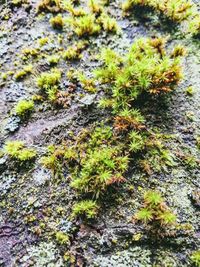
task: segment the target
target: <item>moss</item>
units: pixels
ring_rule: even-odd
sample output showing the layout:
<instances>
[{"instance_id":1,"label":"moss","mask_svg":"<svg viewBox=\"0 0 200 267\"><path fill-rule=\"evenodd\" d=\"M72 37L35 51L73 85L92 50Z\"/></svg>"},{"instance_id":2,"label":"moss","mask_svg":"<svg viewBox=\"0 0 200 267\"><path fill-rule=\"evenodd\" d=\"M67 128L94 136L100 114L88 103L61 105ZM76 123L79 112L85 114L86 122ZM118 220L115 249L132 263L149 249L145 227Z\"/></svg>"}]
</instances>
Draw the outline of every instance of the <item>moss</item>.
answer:
<instances>
[{"instance_id":1,"label":"moss","mask_svg":"<svg viewBox=\"0 0 200 267\"><path fill-rule=\"evenodd\" d=\"M38 49L32 48L26 48L22 49L22 56L21 56L23 60L26 60L30 58L36 58L39 54L39 53Z\"/></svg>"},{"instance_id":2,"label":"moss","mask_svg":"<svg viewBox=\"0 0 200 267\"><path fill-rule=\"evenodd\" d=\"M12 0L12 4L16 6L21 6L23 4L27 4L28 2L28 0Z\"/></svg>"},{"instance_id":3,"label":"moss","mask_svg":"<svg viewBox=\"0 0 200 267\"><path fill-rule=\"evenodd\" d=\"M58 232L56 232L56 241L61 245L68 245L69 243L69 236L66 234L60 231Z\"/></svg>"},{"instance_id":4,"label":"moss","mask_svg":"<svg viewBox=\"0 0 200 267\"><path fill-rule=\"evenodd\" d=\"M98 14L102 13L103 9L103 5L96 0L89 0L88 3L88 5L92 12L93 13L98 15Z\"/></svg>"},{"instance_id":5,"label":"moss","mask_svg":"<svg viewBox=\"0 0 200 267\"><path fill-rule=\"evenodd\" d=\"M134 220L137 222L141 222L145 224L148 230L149 231L161 236L163 236L166 234L165 231L166 230L175 224L176 220L176 217L174 213L170 211L170 210L164 201L160 193L156 191L147 191L144 195L144 202L143 206L134 216Z\"/></svg>"},{"instance_id":6,"label":"moss","mask_svg":"<svg viewBox=\"0 0 200 267\"><path fill-rule=\"evenodd\" d=\"M89 219L95 218L97 214L99 208L95 201L91 200L85 200L78 202L73 206L72 211L72 217L76 217L81 216L86 218Z\"/></svg>"},{"instance_id":7,"label":"moss","mask_svg":"<svg viewBox=\"0 0 200 267\"><path fill-rule=\"evenodd\" d=\"M109 51L102 55L102 60L104 63L103 67L98 69L94 72L95 76L103 83L109 83L113 85L112 92L113 108L116 110L123 108L128 108L132 104L134 99L137 99L140 94L146 92L150 94L158 95L172 91L182 78L182 74L179 56L175 58L168 56L164 48L165 46L165 39L159 38L152 39L142 38L136 41L132 46L129 52L125 58L121 60L121 57Z\"/></svg>"},{"instance_id":8,"label":"moss","mask_svg":"<svg viewBox=\"0 0 200 267\"><path fill-rule=\"evenodd\" d=\"M48 151L46 155L42 157L41 156L40 162L44 167L51 170L53 174L53 175L62 176L62 169L64 154L65 152L63 148L61 147L60 149L59 147L57 148L54 146L52 145L48 147Z\"/></svg>"},{"instance_id":9,"label":"moss","mask_svg":"<svg viewBox=\"0 0 200 267\"><path fill-rule=\"evenodd\" d=\"M15 111L18 116L23 117L29 114L30 114L30 113L34 108L34 102L31 100L20 100L15 107Z\"/></svg>"},{"instance_id":10,"label":"moss","mask_svg":"<svg viewBox=\"0 0 200 267\"><path fill-rule=\"evenodd\" d=\"M61 11L62 11L62 9L61 0L42 0L38 3L37 10L38 13L43 12L48 12L57 13Z\"/></svg>"},{"instance_id":11,"label":"moss","mask_svg":"<svg viewBox=\"0 0 200 267\"><path fill-rule=\"evenodd\" d=\"M160 0L153 1L155 0L127 0L123 3L122 8L125 12L126 11L130 10L132 7L137 6L147 6L152 8L162 13L166 16L174 21L180 22L184 20L185 20L192 15L193 9L193 5L191 1L185 0L171 0L167 1L163 0L159 1Z\"/></svg>"},{"instance_id":12,"label":"moss","mask_svg":"<svg viewBox=\"0 0 200 267\"><path fill-rule=\"evenodd\" d=\"M53 65L57 64L60 60L60 56L58 55L49 55L51 56L47 56L47 58L46 58L48 62L52 65Z\"/></svg>"},{"instance_id":13,"label":"moss","mask_svg":"<svg viewBox=\"0 0 200 267\"><path fill-rule=\"evenodd\" d=\"M16 72L16 74L14 76L15 79L18 80L22 79L28 74L32 73L33 67L32 65L26 65L28 66L23 66L25 67L21 70Z\"/></svg>"},{"instance_id":14,"label":"moss","mask_svg":"<svg viewBox=\"0 0 200 267\"><path fill-rule=\"evenodd\" d=\"M35 158L36 156L36 151L34 149L30 149L26 148L24 142L20 141L7 141L4 147L4 152L12 158L16 159L17 160L22 161L22 162L31 160Z\"/></svg>"},{"instance_id":15,"label":"moss","mask_svg":"<svg viewBox=\"0 0 200 267\"><path fill-rule=\"evenodd\" d=\"M3 81L6 81L8 77L7 73L1 73L1 77Z\"/></svg>"},{"instance_id":16,"label":"moss","mask_svg":"<svg viewBox=\"0 0 200 267\"><path fill-rule=\"evenodd\" d=\"M192 96L194 94L194 90L192 86L188 86L190 87L187 87L186 92L187 95Z\"/></svg>"},{"instance_id":17,"label":"moss","mask_svg":"<svg viewBox=\"0 0 200 267\"><path fill-rule=\"evenodd\" d=\"M96 19L94 15L88 14L83 16L77 18L77 17L69 19L68 23L71 25L74 31L79 37L91 35L94 35L100 32L101 28L96 22Z\"/></svg>"},{"instance_id":18,"label":"moss","mask_svg":"<svg viewBox=\"0 0 200 267\"><path fill-rule=\"evenodd\" d=\"M53 28L61 30L62 28L63 30L64 22L63 18L60 14L50 19L50 24L51 24Z\"/></svg>"},{"instance_id":19,"label":"moss","mask_svg":"<svg viewBox=\"0 0 200 267\"><path fill-rule=\"evenodd\" d=\"M194 251L190 257L190 258L192 262L196 267L200 267L200 250L196 250L198 251Z\"/></svg>"},{"instance_id":20,"label":"moss","mask_svg":"<svg viewBox=\"0 0 200 267\"><path fill-rule=\"evenodd\" d=\"M96 88L96 84L95 79L89 78L81 72L80 72L76 74L77 77L80 82L83 89L91 93L95 93L97 90Z\"/></svg>"},{"instance_id":21,"label":"moss","mask_svg":"<svg viewBox=\"0 0 200 267\"><path fill-rule=\"evenodd\" d=\"M49 39L48 37L44 37L39 39L38 40L39 47L40 45L41 47L48 43Z\"/></svg>"},{"instance_id":22,"label":"moss","mask_svg":"<svg viewBox=\"0 0 200 267\"><path fill-rule=\"evenodd\" d=\"M73 45L68 47L67 50L64 51L63 54L64 59L69 60L81 59L82 57L81 52L85 49L88 44L88 42L84 41L79 41Z\"/></svg>"},{"instance_id":23,"label":"moss","mask_svg":"<svg viewBox=\"0 0 200 267\"><path fill-rule=\"evenodd\" d=\"M197 14L190 20L188 30L191 34L195 36L199 36L200 34L200 15L198 14Z\"/></svg>"},{"instance_id":24,"label":"moss","mask_svg":"<svg viewBox=\"0 0 200 267\"><path fill-rule=\"evenodd\" d=\"M59 84L61 77L61 71L58 69L55 68L50 71L52 72L43 72L37 79L37 84L39 88L41 88L43 93L47 95L49 100L54 101L56 98L56 94L58 90L57 85Z\"/></svg>"},{"instance_id":25,"label":"moss","mask_svg":"<svg viewBox=\"0 0 200 267\"><path fill-rule=\"evenodd\" d=\"M72 1L66 0L68 1L65 1L63 2L63 6L64 10L68 11L73 17L85 16L86 14L86 12L82 9L84 8L74 8Z\"/></svg>"},{"instance_id":26,"label":"moss","mask_svg":"<svg viewBox=\"0 0 200 267\"><path fill-rule=\"evenodd\" d=\"M104 31L111 32L115 33L119 31L119 28L117 22L114 18L109 17L107 14L103 13L102 14L98 19L98 22L102 27Z\"/></svg>"}]
</instances>

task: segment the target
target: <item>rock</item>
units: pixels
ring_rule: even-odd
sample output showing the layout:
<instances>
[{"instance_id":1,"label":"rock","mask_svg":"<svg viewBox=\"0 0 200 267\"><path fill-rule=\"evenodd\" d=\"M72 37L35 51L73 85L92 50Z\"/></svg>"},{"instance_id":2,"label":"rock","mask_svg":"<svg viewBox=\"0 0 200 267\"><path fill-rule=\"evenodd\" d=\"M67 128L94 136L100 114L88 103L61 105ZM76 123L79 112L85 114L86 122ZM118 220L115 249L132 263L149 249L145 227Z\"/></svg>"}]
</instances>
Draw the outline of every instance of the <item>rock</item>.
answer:
<instances>
[{"instance_id":1,"label":"rock","mask_svg":"<svg viewBox=\"0 0 200 267\"><path fill-rule=\"evenodd\" d=\"M93 104L96 97L96 94L92 94L94 95L87 95L80 100L80 103L84 104L85 106L89 106Z\"/></svg>"},{"instance_id":2,"label":"rock","mask_svg":"<svg viewBox=\"0 0 200 267\"><path fill-rule=\"evenodd\" d=\"M20 122L20 118L16 116L11 116L13 117L8 118L7 125L6 123L5 129L6 131L11 132L15 132L19 127Z\"/></svg>"}]
</instances>

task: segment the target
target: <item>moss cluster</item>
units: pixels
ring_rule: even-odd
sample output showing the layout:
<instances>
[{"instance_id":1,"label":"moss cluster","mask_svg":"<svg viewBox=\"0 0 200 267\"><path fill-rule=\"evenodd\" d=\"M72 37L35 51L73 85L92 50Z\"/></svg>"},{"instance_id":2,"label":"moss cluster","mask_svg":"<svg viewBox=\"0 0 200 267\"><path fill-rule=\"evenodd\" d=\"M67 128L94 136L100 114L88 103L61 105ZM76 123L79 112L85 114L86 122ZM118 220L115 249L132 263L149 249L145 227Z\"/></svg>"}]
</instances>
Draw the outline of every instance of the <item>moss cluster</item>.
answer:
<instances>
[{"instance_id":1,"label":"moss cluster","mask_svg":"<svg viewBox=\"0 0 200 267\"><path fill-rule=\"evenodd\" d=\"M48 99L51 101L55 101L56 99L56 95L58 91L58 85L60 81L61 77L61 71L58 69L54 68L49 72L43 72L37 79L37 84L40 89L41 89L43 94L47 95Z\"/></svg>"},{"instance_id":2,"label":"moss cluster","mask_svg":"<svg viewBox=\"0 0 200 267\"><path fill-rule=\"evenodd\" d=\"M17 115L21 117L25 117L26 115L30 114L30 113L34 108L34 102L31 100L21 100L16 104L15 109L15 111Z\"/></svg>"},{"instance_id":3,"label":"moss cluster","mask_svg":"<svg viewBox=\"0 0 200 267\"><path fill-rule=\"evenodd\" d=\"M57 13L61 11L62 11L62 9L61 0L41 0L38 5L37 7L37 11L38 13L43 12L48 12Z\"/></svg>"},{"instance_id":4,"label":"moss cluster","mask_svg":"<svg viewBox=\"0 0 200 267\"><path fill-rule=\"evenodd\" d=\"M91 12L84 11L83 9L79 9L72 7L74 6L70 3L65 4L65 9L71 13L71 17L68 17L66 21L72 28L75 33L80 37L98 34L101 30L105 30L104 31L116 33L119 29L116 20L112 18L105 12L103 4L97 3L97 1L92 0L88 2L88 7L90 8Z\"/></svg>"},{"instance_id":5,"label":"moss cluster","mask_svg":"<svg viewBox=\"0 0 200 267\"><path fill-rule=\"evenodd\" d=\"M76 43L73 46L69 46L63 53L64 60L65 59L67 60L80 59L82 58L81 52L83 51L81 50L84 50L88 43L86 42L80 41Z\"/></svg>"},{"instance_id":6,"label":"moss cluster","mask_svg":"<svg viewBox=\"0 0 200 267\"><path fill-rule=\"evenodd\" d=\"M179 22L184 20L191 16L193 9L192 11L193 4L191 1L187 0L171 0L167 1L163 0L127 0L123 3L122 7L124 11L127 11L133 7L138 5L139 6L148 6L163 13L169 18L175 21Z\"/></svg>"},{"instance_id":7,"label":"moss cluster","mask_svg":"<svg viewBox=\"0 0 200 267\"><path fill-rule=\"evenodd\" d=\"M134 219L135 221L144 223L148 229L149 230L160 235L164 235L164 229L171 226L176 222L176 218L175 214L171 211L163 200L163 199L160 193L156 191L147 191L144 195L144 200L143 207L134 215Z\"/></svg>"},{"instance_id":8,"label":"moss cluster","mask_svg":"<svg viewBox=\"0 0 200 267\"><path fill-rule=\"evenodd\" d=\"M196 267L200 267L200 250L196 250L198 251L194 251L190 257L190 258L192 262Z\"/></svg>"},{"instance_id":9,"label":"moss cluster","mask_svg":"<svg viewBox=\"0 0 200 267\"><path fill-rule=\"evenodd\" d=\"M31 64L30 65L24 66L25 67L21 70L16 72L16 75L15 73L14 77L16 80L20 80L22 79L29 74L32 73L33 67Z\"/></svg>"},{"instance_id":10,"label":"moss cluster","mask_svg":"<svg viewBox=\"0 0 200 267\"><path fill-rule=\"evenodd\" d=\"M98 210L98 206L95 201L91 200L84 200L75 204L72 209L72 217L78 217L80 216L84 218L91 219L96 217Z\"/></svg>"},{"instance_id":11,"label":"moss cluster","mask_svg":"<svg viewBox=\"0 0 200 267\"><path fill-rule=\"evenodd\" d=\"M96 70L94 75L103 83L107 83L112 84L112 105L115 110L123 108L128 108L141 93L147 93L156 95L169 92L173 90L175 85L182 79L182 73L180 63L180 54L178 53L167 54L164 48L166 40L162 38L149 39L147 38L141 38L134 43L126 57L122 58L110 49L104 50L101 56L103 63L103 67Z\"/></svg>"},{"instance_id":12,"label":"moss cluster","mask_svg":"<svg viewBox=\"0 0 200 267\"><path fill-rule=\"evenodd\" d=\"M50 20L50 24L51 24L53 28L61 30L62 28L63 30L64 22L63 18L60 14L56 16L51 18Z\"/></svg>"},{"instance_id":13,"label":"moss cluster","mask_svg":"<svg viewBox=\"0 0 200 267\"><path fill-rule=\"evenodd\" d=\"M12 158L18 160L22 162L28 161L34 159L36 156L36 151L33 149L26 148L24 142L20 141L7 141L4 147L4 150L5 154L6 154Z\"/></svg>"}]
</instances>

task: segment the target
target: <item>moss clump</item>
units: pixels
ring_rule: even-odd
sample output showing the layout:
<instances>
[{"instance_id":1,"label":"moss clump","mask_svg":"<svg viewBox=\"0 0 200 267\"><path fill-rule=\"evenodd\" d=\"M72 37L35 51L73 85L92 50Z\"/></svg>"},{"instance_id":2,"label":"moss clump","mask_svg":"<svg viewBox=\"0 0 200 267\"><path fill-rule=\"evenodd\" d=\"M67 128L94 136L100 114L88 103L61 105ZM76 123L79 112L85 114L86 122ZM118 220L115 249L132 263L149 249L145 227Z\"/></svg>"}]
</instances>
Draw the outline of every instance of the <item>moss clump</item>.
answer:
<instances>
[{"instance_id":1,"label":"moss clump","mask_svg":"<svg viewBox=\"0 0 200 267\"><path fill-rule=\"evenodd\" d=\"M96 20L95 15L89 14L82 16L77 18L77 17L69 19L69 23L72 27L74 31L79 37L91 35L94 35L100 32L101 28L99 24L96 23Z\"/></svg>"},{"instance_id":2,"label":"moss clump","mask_svg":"<svg viewBox=\"0 0 200 267\"><path fill-rule=\"evenodd\" d=\"M60 56L58 55L49 55L51 56L47 56L47 58L46 58L49 63L49 64L53 65L57 64L60 60Z\"/></svg>"},{"instance_id":3,"label":"moss clump","mask_svg":"<svg viewBox=\"0 0 200 267\"><path fill-rule=\"evenodd\" d=\"M99 2L96 0L89 0L88 3L89 9L90 7L91 12L98 15L103 12L103 5Z\"/></svg>"},{"instance_id":4,"label":"moss clump","mask_svg":"<svg viewBox=\"0 0 200 267\"><path fill-rule=\"evenodd\" d=\"M84 217L88 219L94 219L97 214L99 208L95 201L91 200L84 200L75 204L72 209L72 217L76 217L80 216Z\"/></svg>"},{"instance_id":5,"label":"moss clump","mask_svg":"<svg viewBox=\"0 0 200 267\"><path fill-rule=\"evenodd\" d=\"M20 141L7 141L4 147L4 152L12 158L16 159L17 160L22 161L22 162L31 160L35 158L36 156L36 151L34 149L30 149L26 148L24 142Z\"/></svg>"},{"instance_id":6,"label":"moss clump","mask_svg":"<svg viewBox=\"0 0 200 267\"><path fill-rule=\"evenodd\" d=\"M142 160L140 160L140 165L143 171L150 175L154 172L168 171L167 170L168 168L173 167L177 165L176 160L176 158L172 152L167 148L166 143L170 137L157 133L152 133L147 139L145 144L145 148L146 152Z\"/></svg>"},{"instance_id":7,"label":"moss clump","mask_svg":"<svg viewBox=\"0 0 200 267\"><path fill-rule=\"evenodd\" d=\"M102 13L102 15L98 18L98 22L101 26L104 31L116 33L120 30L119 29L117 22L114 18L109 17L106 13Z\"/></svg>"},{"instance_id":8,"label":"moss clump","mask_svg":"<svg viewBox=\"0 0 200 267\"><path fill-rule=\"evenodd\" d=\"M37 83L38 87L42 90L42 93L46 95L49 100L53 102L56 100L56 96L58 92L58 85L60 81L61 77L61 71L58 69L55 68L50 71L52 72L43 72L37 79Z\"/></svg>"},{"instance_id":9,"label":"moss clump","mask_svg":"<svg viewBox=\"0 0 200 267\"><path fill-rule=\"evenodd\" d=\"M34 108L34 102L31 100L20 100L15 107L15 111L18 116L23 117L29 114L30 114L30 113Z\"/></svg>"},{"instance_id":10,"label":"moss clump","mask_svg":"<svg viewBox=\"0 0 200 267\"><path fill-rule=\"evenodd\" d=\"M149 39L147 38L140 38L132 46L127 56L122 59L116 53L109 50L104 50L101 58L104 64L102 68L97 69L94 73L97 78L103 83L109 83L113 85L112 90L113 109L117 110L130 107L133 102L140 94L145 92L156 95L169 92L173 90L175 85L182 79L182 73L180 63L180 57L171 58L164 49L166 40L162 38Z\"/></svg>"},{"instance_id":11,"label":"moss clump","mask_svg":"<svg viewBox=\"0 0 200 267\"><path fill-rule=\"evenodd\" d=\"M82 57L81 53L83 49L87 46L87 42L80 41L74 44L74 45L67 48L68 49L64 51L63 54L64 59L69 60L77 59L81 59Z\"/></svg>"},{"instance_id":12,"label":"moss clump","mask_svg":"<svg viewBox=\"0 0 200 267\"><path fill-rule=\"evenodd\" d=\"M62 2L64 10L68 11L73 17L85 16L86 15L86 11L82 8L75 8L73 5L72 1L69 0L63 1L63 4Z\"/></svg>"},{"instance_id":13,"label":"moss clump","mask_svg":"<svg viewBox=\"0 0 200 267\"><path fill-rule=\"evenodd\" d=\"M123 145L117 142L117 137L114 136L110 127L105 127L101 126L103 127L98 127L88 133L82 132L77 140L77 144L75 147L73 143L69 144L65 154L65 158L70 169L72 173L72 179L71 186L75 188L79 192L83 194L90 194L98 198L106 192L108 188L117 184L125 181L123 174L127 169L129 160L127 155L123 150ZM74 164L78 164L80 168L73 168ZM70 148L70 154L67 152ZM68 157L73 154L72 158Z\"/></svg>"},{"instance_id":14,"label":"moss clump","mask_svg":"<svg viewBox=\"0 0 200 267\"><path fill-rule=\"evenodd\" d=\"M16 72L16 74L14 76L15 79L18 80L22 79L28 74L32 73L33 67L32 65L26 65L28 66L23 66L25 67L21 70Z\"/></svg>"},{"instance_id":15,"label":"moss clump","mask_svg":"<svg viewBox=\"0 0 200 267\"><path fill-rule=\"evenodd\" d=\"M199 36L200 34L200 15L198 14L197 14L189 21L189 25L188 29L189 27L189 31L192 35L196 36Z\"/></svg>"},{"instance_id":16,"label":"moss clump","mask_svg":"<svg viewBox=\"0 0 200 267\"><path fill-rule=\"evenodd\" d=\"M45 37L38 39L38 43L40 47L41 47L48 43L49 39L48 37Z\"/></svg>"},{"instance_id":17,"label":"moss clump","mask_svg":"<svg viewBox=\"0 0 200 267\"><path fill-rule=\"evenodd\" d=\"M158 234L162 236L165 234L165 229L166 231L169 226L169 228L174 225L176 221L176 217L174 213L172 213L164 201L160 193L156 191L147 191L144 195L144 201L143 206L134 216L134 221L144 223L148 230L151 232Z\"/></svg>"},{"instance_id":18,"label":"moss clump","mask_svg":"<svg viewBox=\"0 0 200 267\"><path fill-rule=\"evenodd\" d=\"M169 1L161 0L127 0L123 3L122 8L125 12L126 11L130 10L132 7L137 6L147 6L152 8L162 13L169 18L174 21L180 22L186 19L190 16L192 15L193 9L193 4L191 1L187 0L167 0Z\"/></svg>"},{"instance_id":19,"label":"moss clump","mask_svg":"<svg viewBox=\"0 0 200 267\"><path fill-rule=\"evenodd\" d=\"M48 12L57 13L61 11L62 11L62 9L61 0L41 0L38 5L37 7L37 11L38 13L43 12Z\"/></svg>"},{"instance_id":20,"label":"moss clump","mask_svg":"<svg viewBox=\"0 0 200 267\"><path fill-rule=\"evenodd\" d=\"M69 244L69 236L66 234L60 231L59 231L57 232L56 233L56 241L61 245L65 245Z\"/></svg>"},{"instance_id":21,"label":"moss clump","mask_svg":"<svg viewBox=\"0 0 200 267\"><path fill-rule=\"evenodd\" d=\"M1 73L1 79L4 81L6 81L8 77L7 73Z\"/></svg>"},{"instance_id":22,"label":"moss clump","mask_svg":"<svg viewBox=\"0 0 200 267\"><path fill-rule=\"evenodd\" d=\"M21 57L23 61L28 61L28 59L36 58L39 54L39 50L35 48L26 48L22 49L22 54L19 56Z\"/></svg>"},{"instance_id":23,"label":"moss clump","mask_svg":"<svg viewBox=\"0 0 200 267\"><path fill-rule=\"evenodd\" d=\"M53 175L58 176L62 176L62 168L64 160L63 161L65 151L64 150L63 148L56 148L56 147L52 145L48 147L48 149L47 154L40 159L40 163L46 168L51 170L53 174Z\"/></svg>"},{"instance_id":24,"label":"moss clump","mask_svg":"<svg viewBox=\"0 0 200 267\"><path fill-rule=\"evenodd\" d=\"M51 87L57 85L60 81L61 77L61 73L60 70L56 69L52 69L51 72L43 72L37 79L37 84L39 88L46 90Z\"/></svg>"},{"instance_id":25,"label":"moss clump","mask_svg":"<svg viewBox=\"0 0 200 267\"><path fill-rule=\"evenodd\" d=\"M190 257L190 258L192 262L196 267L200 267L200 250L196 250L198 251L194 251Z\"/></svg>"},{"instance_id":26,"label":"moss clump","mask_svg":"<svg viewBox=\"0 0 200 267\"><path fill-rule=\"evenodd\" d=\"M76 75L81 84L82 88L87 91L91 93L95 93L97 91L96 86L95 80L91 78L85 77L87 76L82 73L83 72L78 72L80 73L76 73L78 74Z\"/></svg>"},{"instance_id":27,"label":"moss clump","mask_svg":"<svg viewBox=\"0 0 200 267\"><path fill-rule=\"evenodd\" d=\"M50 19L50 23L54 29L57 29L62 30L64 25L64 21L62 16L60 14Z\"/></svg>"}]
</instances>

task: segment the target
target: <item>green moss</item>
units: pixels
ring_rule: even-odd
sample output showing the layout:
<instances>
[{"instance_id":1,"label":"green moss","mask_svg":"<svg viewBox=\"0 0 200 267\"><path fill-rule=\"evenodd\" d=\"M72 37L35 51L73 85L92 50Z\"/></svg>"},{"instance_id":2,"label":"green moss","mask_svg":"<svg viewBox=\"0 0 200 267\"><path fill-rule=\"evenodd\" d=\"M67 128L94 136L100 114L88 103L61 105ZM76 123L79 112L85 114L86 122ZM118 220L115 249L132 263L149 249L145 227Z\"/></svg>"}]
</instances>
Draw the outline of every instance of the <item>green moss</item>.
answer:
<instances>
[{"instance_id":1,"label":"green moss","mask_svg":"<svg viewBox=\"0 0 200 267\"><path fill-rule=\"evenodd\" d=\"M88 14L83 16L76 18L78 17L73 17L68 20L69 23L72 27L74 31L79 37L91 35L94 35L100 32L101 28L100 25L97 24L96 21L95 15Z\"/></svg>"},{"instance_id":2,"label":"green moss","mask_svg":"<svg viewBox=\"0 0 200 267\"><path fill-rule=\"evenodd\" d=\"M148 204L149 207L153 207L158 205L162 203L163 201L162 197L160 193L155 191L149 191L145 193L144 196L144 200L146 204Z\"/></svg>"},{"instance_id":3,"label":"green moss","mask_svg":"<svg viewBox=\"0 0 200 267\"><path fill-rule=\"evenodd\" d=\"M46 95L50 101L54 102L56 100L58 91L58 85L60 81L61 77L61 71L58 69L55 68L50 71L52 72L43 72L37 79L37 83L38 87L42 89L42 93Z\"/></svg>"},{"instance_id":4,"label":"green moss","mask_svg":"<svg viewBox=\"0 0 200 267\"><path fill-rule=\"evenodd\" d=\"M58 55L49 55L51 56L47 56L47 61L52 65L53 65L57 64L60 60L60 56Z\"/></svg>"},{"instance_id":5,"label":"green moss","mask_svg":"<svg viewBox=\"0 0 200 267\"><path fill-rule=\"evenodd\" d=\"M145 224L149 222L153 219L153 212L150 210L146 208L143 208L137 212L136 216L135 216L137 220L144 222Z\"/></svg>"},{"instance_id":6,"label":"green moss","mask_svg":"<svg viewBox=\"0 0 200 267\"><path fill-rule=\"evenodd\" d=\"M12 4L16 6L21 6L23 4L28 4L28 0L12 0Z\"/></svg>"},{"instance_id":7,"label":"green moss","mask_svg":"<svg viewBox=\"0 0 200 267\"><path fill-rule=\"evenodd\" d=\"M105 13L101 13L103 14L98 18L97 22L101 25L103 30L109 32L117 33L119 31L119 27L116 20L113 18L112 18Z\"/></svg>"},{"instance_id":8,"label":"green moss","mask_svg":"<svg viewBox=\"0 0 200 267\"><path fill-rule=\"evenodd\" d=\"M185 0L167 0L169 1L161 0L127 0L123 3L122 8L125 12L126 11L130 10L132 7L137 6L147 6L152 8L162 13L167 17L174 21L180 22L184 20L185 20L192 15L193 11L193 4L191 1Z\"/></svg>"},{"instance_id":9,"label":"green moss","mask_svg":"<svg viewBox=\"0 0 200 267\"><path fill-rule=\"evenodd\" d=\"M194 94L194 90L192 86L189 86L186 90L186 94L190 96L192 96Z\"/></svg>"},{"instance_id":10,"label":"green moss","mask_svg":"<svg viewBox=\"0 0 200 267\"><path fill-rule=\"evenodd\" d=\"M86 218L89 219L95 218L96 214L97 216L98 208L99 208L95 201L91 200L84 200L75 204L72 209L72 217L76 217L81 216Z\"/></svg>"},{"instance_id":11,"label":"green moss","mask_svg":"<svg viewBox=\"0 0 200 267\"><path fill-rule=\"evenodd\" d=\"M58 232L56 232L56 241L61 245L65 245L69 244L69 236L66 234L60 231Z\"/></svg>"},{"instance_id":12,"label":"green moss","mask_svg":"<svg viewBox=\"0 0 200 267\"><path fill-rule=\"evenodd\" d=\"M15 107L15 111L18 116L23 117L31 112L34 108L34 102L31 100L20 100Z\"/></svg>"},{"instance_id":13,"label":"green moss","mask_svg":"<svg viewBox=\"0 0 200 267\"><path fill-rule=\"evenodd\" d=\"M84 46L82 47L78 45L73 45L75 46L71 46L67 48L68 49L64 51L63 54L64 59L69 60L77 59L81 59L82 57L81 52L83 48L84 50Z\"/></svg>"},{"instance_id":14,"label":"green moss","mask_svg":"<svg viewBox=\"0 0 200 267\"><path fill-rule=\"evenodd\" d=\"M8 77L7 73L1 73L1 77L3 81L6 81Z\"/></svg>"},{"instance_id":15,"label":"green moss","mask_svg":"<svg viewBox=\"0 0 200 267\"><path fill-rule=\"evenodd\" d=\"M51 24L53 28L61 30L62 28L63 30L64 22L63 18L60 14L56 16L51 18L50 20L50 24Z\"/></svg>"},{"instance_id":16,"label":"green moss","mask_svg":"<svg viewBox=\"0 0 200 267\"><path fill-rule=\"evenodd\" d=\"M45 90L53 86L57 85L60 81L61 77L61 73L60 70L56 69L52 69L51 72L43 72L37 79L37 83L38 87Z\"/></svg>"},{"instance_id":17,"label":"green moss","mask_svg":"<svg viewBox=\"0 0 200 267\"><path fill-rule=\"evenodd\" d=\"M189 28L188 26L189 30L188 30L192 35L196 36L199 36L200 32L200 15L198 14L197 14L190 20L189 24Z\"/></svg>"},{"instance_id":18,"label":"green moss","mask_svg":"<svg viewBox=\"0 0 200 267\"><path fill-rule=\"evenodd\" d=\"M4 152L12 158L16 159L23 162L31 160L36 157L36 151L34 149L30 149L26 148L24 142L20 141L7 141L4 147Z\"/></svg>"},{"instance_id":19,"label":"green moss","mask_svg":"<svg viewBox=\"0 0 200 267\"><path fill-rule=\"evenodd\" d=\"M103 6L99 1L95 0L89 0L88 3L88 5L92 12L93 13L98 15L98 14L102 13L103 10Z\"/></svg>"},{"instance_id":20,"label":"green moss","mask_svg":"<svg viewBox=\"0 0 200 267\"><path fill-rule=\"evenodd\" d=\"M190 258L192 262L196 267L200 267L200 250L196 250L198 251L194 251L190 257Z\"/></svg>"},{"instance_id":21,"label":"green moss","mask_svg":"<svg viewBox=\"0 0 200 267\"><path fill-rule=\"evenodd\" d=\"M48 37L44 37L39 39L38 40L39 47L40 45L41 47L48 43L49 39Z\"/></svg>"},{"instance_id":22,"label":"green moss","mask_svg":"<svg viewBox=\"0 0 200 267\"><path fill-rule=\"evenodd\" d=\"M61 177L62 175L62 169L63 161L65 150L61 147L56 148L56 147L52 145L48 147L48 151L45 156L41 157L40 162L44 167L51 170L54 176L55 175Z\"/></svg>"},{"instance_id":23,"label":"green moss","mask_svg":"<svg viewBox=\"0 0 200 267\"><path fill-rule=\"evenodd\" d=\"M62 9L61 0L40 0L39 4L38 2L37 11L38 13L43 12L49 12L56 13L62 11Z\"/></svg>"},{"instance_id":24,"label":"green moss","mask_svg":"<svg viewBox=\"0 0 200 267\"><path fill-rule=\"evenodd\" d=\"M174 213L170 211L166 203L164 203L163 199L160 193L156 191L149 191L144 194L144 200L143 207L135 214L134 218L137 223L138 221L150 226L149 231L155 233L159 235L164 236L166 230L175 224L176 220L176 217Z\"/></svg>"},{"instance_id":25,"label":"green moss","mask_svg":"<svg viewBox=\"0 0 200 267\"><path fill-rule=\"evenodd\" d=\"M16 72L16 74L14 76L15 79L18 80L22 79L23 78L28 74L32 73L33 67L32 65L26 65L28 66L23 66L25 67L21 70Z\"/></svg>"},{"instance_id":26,"label":"green moss","mask_svg":"<svg viewBox=\"0 0 200 267\"><path fill-rule=\"evenodd\" d=\"M102 60L104 64L102 68L97 69L94 74L103 83L110 83L112 86L112 91L113 107L116 111L122 108L128 108L141 93L147 92L156 95L172 91L177 83L182 79L182 75L179 56L175 58L168 56L164 48L165 44L165 40L161 38L150 39L146 38L140 38L132 46L127 56L122 59L115 52L111 53L110 50L103 53Z\"/></svg>"},{"instance_id":27,"label":"green moss","mask_svg":"<svg viewBox=\"0 0 200 267\"><path fill-rule=\"evenodd\" d=\"M40 54L39 53L38 49L32 48L24 48L23 50L22 48L22 53L24 57L25 58L32 57L36 57Z\"/></svg>"},{"instance_id":28,"label":"green moss","mask_svg":"<svg viewBox=\"0 0 200 267\"><path fill-rule=\"evenodd\" d=\"M96 86L95 79L85 77L87 76L85 75L81 72L80 72L76 74L77 77L80 82L83 89L91 93L95 93L97 89L96 90Z\"/></svg>"},{"instance_id":29,"label":"green moss","mask_svg":"<svg viewBox=\"0 0 200 267\"><path fill-rule=\"evenodd\" d=\"M74 8L72 1L68 0L64 1L63 2L63 6L64 10L68 11L73 17L85 16L86 15L86 11L82 8L81 7L79 8Z\"/></svg>"}]
</instances>

